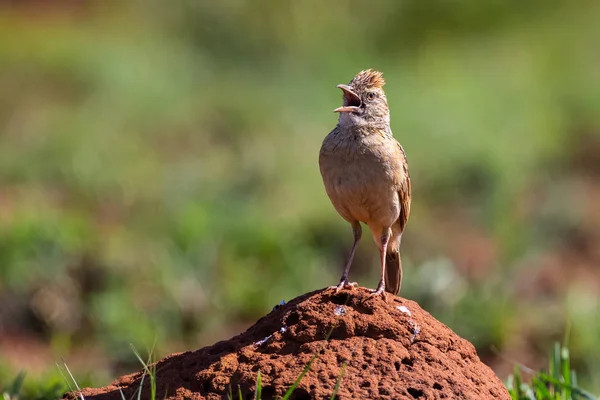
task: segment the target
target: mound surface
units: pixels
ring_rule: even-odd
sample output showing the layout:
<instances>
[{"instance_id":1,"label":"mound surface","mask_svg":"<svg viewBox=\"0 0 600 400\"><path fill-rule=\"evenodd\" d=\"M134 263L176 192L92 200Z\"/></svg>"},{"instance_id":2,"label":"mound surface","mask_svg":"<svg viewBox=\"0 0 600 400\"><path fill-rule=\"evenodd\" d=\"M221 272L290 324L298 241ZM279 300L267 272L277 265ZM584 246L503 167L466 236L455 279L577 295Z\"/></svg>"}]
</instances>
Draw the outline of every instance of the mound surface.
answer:
<instances>
[{"instance_id":1,"label":"mound surface","mask_svg":"<svg viewBox=\"0 0 600 400\"><path fill-rule=\"evenodd\" d=\"M231 387L236 394L238 384L245 399L253 399L257 374L260 370L263 382L262 399L278 398L290 387L316 353L316 358L294 393L291 399L330 399L343 365L347 363L338 394L338 399L511 399L505 387L489 368L480 361L473 346L436 320L412 301L388 295L388 301L373 296L365 289L360 288L353 291L343 291L337 294L331 288L305 294L275 309L242 334L196 351L171 355L156 363L157 399L226 399ZM89 400L122 400L120 389L127 399L133 398L140 386L141 372L121 377L107 387L83 389L83 396ZM150 398L147 376L142 387L142 398Z\"/></svg>"}]
</instances>

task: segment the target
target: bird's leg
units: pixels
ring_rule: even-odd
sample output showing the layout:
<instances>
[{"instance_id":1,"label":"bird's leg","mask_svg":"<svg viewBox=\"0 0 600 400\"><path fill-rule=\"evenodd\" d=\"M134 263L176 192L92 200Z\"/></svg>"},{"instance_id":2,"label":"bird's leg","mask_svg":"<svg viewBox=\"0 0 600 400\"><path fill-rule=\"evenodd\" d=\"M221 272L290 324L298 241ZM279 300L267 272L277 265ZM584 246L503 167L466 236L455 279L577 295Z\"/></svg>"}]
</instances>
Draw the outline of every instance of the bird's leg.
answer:
<instances>
[{"instance_id":1,"label":"bird's leg","mask_svg":"<svg viewBox=\"0 0 600 400\"><path fill-rule=\"evenodd\" d=\"M362 234L362 229L359 221L352 224L354 238L354 242L349 255L345 268L338 285L334 287L338 293L341 289L353 289L357 286L357 282L348 282L348 276L349 272L355 253L359 241L360 241Z\"/></svg>"},{"instance_id":2,"label":"bird's leg","mask_svg":"<svg viewBox=\"0 0 600 400\"><path fill-rule=\"evenodd\" d=\"M391 233L389 227L383 230L381 238L381 275L379 283L376 290L373 293L373 295L382 295L385 300L385 267L387 248L389 241Z\"/></svg>"}]
</instances>

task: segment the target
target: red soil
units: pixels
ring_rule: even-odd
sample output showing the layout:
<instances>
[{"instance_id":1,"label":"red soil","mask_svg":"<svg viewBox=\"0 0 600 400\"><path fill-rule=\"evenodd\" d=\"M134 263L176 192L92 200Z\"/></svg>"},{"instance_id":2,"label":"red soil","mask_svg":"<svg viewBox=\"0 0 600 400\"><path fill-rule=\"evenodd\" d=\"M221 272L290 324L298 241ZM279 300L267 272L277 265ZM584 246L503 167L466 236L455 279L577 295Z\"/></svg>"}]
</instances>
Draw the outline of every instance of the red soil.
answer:
<instances>
[{"instance_id":1,"label":"red soil","mask_svg":"<svg viewBox=\"0 0 600 400\"><path fill-rule=\"evenodd\" d=\"M337 293L327 289L303 295L275 309L242 334L199 350L171 355L156 363L157 399L226 399L230 386L237 395L238 384L245 399L253 399L257 372L261 372L263 382L262 399L279 398L293 383L316 353L316 358L291 398L296 399L330 399L343 364L347 363L338 394L337 399L511 399L505 387L489 368L480 361L473 346L436 320L412 301L388 295L387 302L363 289ZM104 388L86 388L81 391L86 400L121 400L120 388L127 399L133 398L140 386L141 372L124 376ZM142 387L142 398L150 398L147 376ZM64 398L75 399L72 393ZM330 331L330 341L325 340Z\"/></svg>"}]
</instances>

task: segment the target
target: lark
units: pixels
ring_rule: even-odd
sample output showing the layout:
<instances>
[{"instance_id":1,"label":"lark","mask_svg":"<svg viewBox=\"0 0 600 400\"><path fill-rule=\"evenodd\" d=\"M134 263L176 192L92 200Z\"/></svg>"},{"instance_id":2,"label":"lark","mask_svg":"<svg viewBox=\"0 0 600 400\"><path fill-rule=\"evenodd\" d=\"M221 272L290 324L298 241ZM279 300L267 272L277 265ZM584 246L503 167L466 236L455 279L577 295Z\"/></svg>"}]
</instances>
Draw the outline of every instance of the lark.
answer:
<instances>
[{"instance_id":1,"label":"lark","mask_svg":"<svg viewBox=\"0 0 600 400\"><path fill-rule=\"evenodd\" d=\"M409 217L411 200L411 183L404 149L393 136L390 126L390 113L386 96L383 89L385 82L381 72L368 69L360 72L346 85L337 85L343 92L343 105L333 111L339 113L338 125L324 138L319 157L319 165L326 192L338 214L352 225L354 241L342 275L336 290L351 289L357 285L348 281L348 274L362 233L361 222L368 226L380 251L381 277L374 294L385 296L385 291L394 294L399 293L402 281L402 267L400 253L401 239Z\"/></svg>"}]
</instances>

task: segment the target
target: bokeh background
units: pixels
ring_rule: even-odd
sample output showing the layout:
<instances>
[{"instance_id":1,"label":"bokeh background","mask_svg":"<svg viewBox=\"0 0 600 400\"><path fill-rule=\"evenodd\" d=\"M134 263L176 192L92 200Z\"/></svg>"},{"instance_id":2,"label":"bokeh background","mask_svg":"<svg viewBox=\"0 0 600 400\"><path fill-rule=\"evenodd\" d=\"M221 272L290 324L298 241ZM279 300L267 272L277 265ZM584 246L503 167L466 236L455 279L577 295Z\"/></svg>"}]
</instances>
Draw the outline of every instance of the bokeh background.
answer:
<instances>
[{"instance_id":1,"label":"bokeh background","mask_svg":"<svg viewBox=\"0 0 600 400\"><path fill-rule=\"evenodd\" d=\"M12 381L20 369L27 372L25 386L29 396L43 396L46 385L62 383L54 362L64 359L81 385L104 385L119 374L140 370L129 343L143 352L155 345L156 356L202 347L241 332L281 301L337 282L352 240L351 228L336 214L322 187L317 160L322 138L337 124L332 109L342 104L337 84L348 82L360 69L373 68L384 71L394 133L407 151L413 183L413 207L403 244L405 275L403 293L476 345L481 357L505 380L515 360L535 369L543 366L554 341L567 340L582 386L600 392L600 329L600 2L588 1L335 1L50 1L0 1L0 388ZM364 236L350 277L371 288L377 284L377 250L369 235Z\"/></svg>"}]
</instances>

